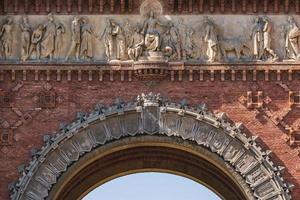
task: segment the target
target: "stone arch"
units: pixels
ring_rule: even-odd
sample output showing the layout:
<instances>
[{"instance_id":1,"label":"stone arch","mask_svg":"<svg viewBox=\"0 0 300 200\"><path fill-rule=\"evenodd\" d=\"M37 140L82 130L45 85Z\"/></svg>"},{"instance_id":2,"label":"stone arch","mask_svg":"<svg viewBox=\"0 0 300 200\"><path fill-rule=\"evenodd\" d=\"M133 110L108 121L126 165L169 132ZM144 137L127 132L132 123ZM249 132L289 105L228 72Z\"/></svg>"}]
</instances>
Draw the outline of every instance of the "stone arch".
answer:
<instances>
[{"instance_id":1,"label":"stone arch","mask_svg":"<svg viewBox=\"0 0 300 200\"><path fill-rule=\"evenodd\" d=\"M15 185L11 187L12 194L10 198L14 200L27 199L45 199L52 195L50 199L64 199L58 197L53 198L52 190L58 191L58 186L63 188L67 185L61 186L59 180L65 180L69 173L80 176L79 172L74 172L78 166L82 165L90 159L95 160L97 156L106 154L105 148L118 147L121 151L115 151L110 155L114 157L116 152L124 152L123 158L130 158L139 152L159 156L170 156L170 163L174 162L174 167L183 163L192 162L195 156L194 164L185 165L187 172L189 167L196 167L192 170L203 170L203 174L209 178L202 182L215 191L221 196L228 197L229 193L234 193L235 188L229 185L236 185L236 191L241 191L241 194L230 194L236 199L259 199L286 200L291 199L289 192L290 187L281 176L282 167L275 166L268 156L270 152L261 150L254 137L247 137L241 130L238 124L233 124L224 113L215 115L207 111L204 105L194 109L183 104L167 103L157 95L140 95L134 103L118 103L108 109L100 105L96 106L95 111L87 115L79 113L76 120L69 125L61 126L60 131L54 136L45 136L45 145L38 151L34 151L32 161L25 167L21 168L22 176ZM135 171L165 171L197 179L198 174L194 176L176 169L164 167L158 163L150 162L149 166L145 164L127 170L129 174ZM208 180L215 177L217 181L224 181L224 195ZM114 174L105 178L110 180L113 176L117 176L126 171L120 171L119 174ZM173 153L167 154L172 148L177 150L177 156ZM99 156L98 163L94 163L94 167L103 161ZM153 145L135 145L138 144L145 144L146 140ZM118 160L111 156L109 160ZM123 163L129 162L131 159L126 159ZM130 163L134 165L139 163ZM95 183L90 186L94 187Z\"/></svg>"}]
</instances>

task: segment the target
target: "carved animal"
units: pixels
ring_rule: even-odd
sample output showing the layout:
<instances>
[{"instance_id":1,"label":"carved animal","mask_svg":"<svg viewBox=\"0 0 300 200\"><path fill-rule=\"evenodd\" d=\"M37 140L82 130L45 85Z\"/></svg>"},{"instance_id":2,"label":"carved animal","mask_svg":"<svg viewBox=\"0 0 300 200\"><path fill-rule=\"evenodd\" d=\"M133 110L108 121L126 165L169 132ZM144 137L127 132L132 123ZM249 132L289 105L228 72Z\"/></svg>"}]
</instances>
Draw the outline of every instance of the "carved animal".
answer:
<instances>
[{"instance_id":1,"label":"carved animal","mask_svg":"<svg viewBox=\"0 0 300 200\"><path fill-rule=\"evenodd\" d=\"M228 52L234 52L236 56L237 59L240 60L241 56L247 54L246 51L251 52L251 43L250 39L249 41L241 37L237 37L235 38L221 38L219 42L220 44L220 49L224 59L226 60L228 57Z\"/></svg>"}]
</instances>

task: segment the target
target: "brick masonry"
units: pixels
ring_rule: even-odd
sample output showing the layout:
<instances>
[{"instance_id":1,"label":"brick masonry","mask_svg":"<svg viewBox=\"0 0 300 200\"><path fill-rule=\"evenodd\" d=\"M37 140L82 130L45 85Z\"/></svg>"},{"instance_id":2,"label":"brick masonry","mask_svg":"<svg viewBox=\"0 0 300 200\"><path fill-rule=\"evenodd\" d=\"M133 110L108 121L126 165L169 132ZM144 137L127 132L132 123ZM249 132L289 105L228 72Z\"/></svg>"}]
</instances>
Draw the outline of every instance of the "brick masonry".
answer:
<instances>
[{"instance_id":1,"label":"brick masonry","mask_svg":"<svg viewBox=\"0 0 300 200\"><path fill-rule=\"evenodd\" d=\"M125 101L132 101L138 94L151 92L158 93L169 98L173 102L178 102L185 98L191 106L206 102L208 109L214 112L225 112L233 122L243 122L245 132L250 135L258 135L260 145L274 152L271 156L276 165L283 165L286 169L283 174L285 180L295 185L292 194L293 199L300 199L300 87L299 64L268 66L264 63L256 68L250 65L242 68L235 67L236 71L231 68L219 68L215 66L188 67L174 66L164 66L170 72L167 77L162 76L163 81L142 81L135 78L134 74L137 70L129 68L125 70L125 79L120 70L108 71L120 66L109 68L93 66L57 66L48 66L44 63L33 67L13 64L0 66L0 200L9 199L8 183L18 180L19 174L17 168L21 164L29 162L31 158L30 150L42 148L44 134L53 134L58 130L60 122L70 123L75 117L77 112L90 112L98 102L108 106L113 104L116 98L121 98ZM132 14L138 14L142 0L78 0L66 1L60 0L52 1L0 0L0 15L46 14L50 12L57 14ZM261 14L284 14L289 15L300 13L300 0L249 1L245 0L216 1L206 0L169 0L161 1L165 14L246 14L256 15ZM103 68L107 69L103 77L92 72ZM250 73L246 72L251 68L256 69ZM91 70L90 76L86 71ZM61 75L60 69L64 70Z\"/></svg>"},{"instance_id":2,"label":"brick masonry","mask_svg":"<svg viewBox=\"0 0 300 200\"><path fill-rule=\"evenodd\" d=\"M0 149L0 199L9 199L8 184L19 177L17 166L23 163L28 163L30 159L30 149L35 148L40 148L43 142L42 135L56 132L60 122L71 122L78 111L90 112L98 102L107 105L113 104L116 98L121 98L125 101L132 101L138 94L151 92L160 94L167 97L174 102L178 102L184 98L188 100L190 105L195 105L206 102L209 110L216 112L226 112L233 121L243 123L248 134L260 136L259 143L273 152L272 158L276 164L286 167L284 177L286 181L295 185L291 195L295 199L300 199L300 166L299 149L296 135L296 142L291 145L287 139L289 132L281 126L275 124L266 111L271 111L272 116L281 116L289 106L289 92L286 91L286 87L293 91L299 90L300 80L285 83L273 81L217 81L188 81L188 77L180 81L141 81L134 78L131 82L123 81L106 81L100 82L96 80L89 81L83 77L82 81L73 80L51 81L22 81L22 86L18 88L18 79L12 82L8 80L0 83L0 96L8 93L12 94L9 106L1 106L0 114L2 127L14 127L12 144L1 144ZM254 95L261 91L263 95L263 108L248 108L242 101L250 90ZM294 106L284 118L284 122L290 126L295 127L300 124L300 108ZM52 91L55 95L55 106L41 108L39 97L42 91ZM257 102L257 98L252 97L253 102Z\"/></svg>"}]
</instances>

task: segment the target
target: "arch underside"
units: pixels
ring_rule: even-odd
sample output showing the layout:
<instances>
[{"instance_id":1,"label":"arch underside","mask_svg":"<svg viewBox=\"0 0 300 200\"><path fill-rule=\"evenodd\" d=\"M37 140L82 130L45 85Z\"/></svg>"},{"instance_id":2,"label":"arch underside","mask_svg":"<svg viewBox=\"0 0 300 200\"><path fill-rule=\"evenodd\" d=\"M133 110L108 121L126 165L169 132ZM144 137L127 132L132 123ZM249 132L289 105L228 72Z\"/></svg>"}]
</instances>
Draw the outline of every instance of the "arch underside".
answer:
<instances>
[{"instance_id":1,"label":"arch underside","mask_svg":"<svg viewBox=\"0 0 300 200\"><path fill-rule=\"evenodd\" d=\"M243 134L237 125L229 123L224 115L216 116L202 108L196 109L174 104L162 104L160 100L150 95L132 103L115 105L107 109L98 108L88 115L82 115L70 125L64 127L54 136L47 139L43 148L34 155L33 159L24 171L22 176L14 188L10 199L43 199L47 198L61 178L73 167L88 155L110 144L130 138L154 137L165 138L177 138L191 144L189 149L202 148L219 158L226 167L219 169L225 177L227 172L228 182L248 186L238 188L247 199L265 199L280 200L291 199L288 186L281 177L280 168L274 165L267 153L259 147L254 138L250 138ZM152 170L157 171L168 171L176 173L176 169L168 169L161 167L153 167L144 165L144 169L140 167L129 169L127 173L137 170L142 171ZM198 179L198 181L206 184L221 196L226 196L215 187L207 182ZM198 178L190 174L185 174L177 170L178 174L196 179ZM168 152L163 150L164 146L159 147L151 147L150 149L160 148L161 152ZM199 159L199 163L211 162L205 159ZM131 149L123 143L122 149ZM213 161L210 167L214 167ZM250 188L248 192L246 188Z\"/></svg>"},{"instance_id":2,"label":"arch underside","mask_svg":"<svg viewBox=\"0 0 300 200\"><path fill-rule=\"evenodd\" d=\"M254 200L250 187L242 182L242 177L230 166L219 157L198 144L196 149L194 143L177 137L171 137L159 135L140 135L133 137L125 137L119 140L112 141L81 157L78 161L68 168L67 172L60 176L57 182L52 188L47 199L51 200L56 199L80 199L94 189L109 181L118 177L130 174L142 172L156 172L169 173L185 177L195 181L207 187L216 193L223 199L237 200L246 199ZM152 190L152 188L146 188Z\"/></svg>"}]
</instances>

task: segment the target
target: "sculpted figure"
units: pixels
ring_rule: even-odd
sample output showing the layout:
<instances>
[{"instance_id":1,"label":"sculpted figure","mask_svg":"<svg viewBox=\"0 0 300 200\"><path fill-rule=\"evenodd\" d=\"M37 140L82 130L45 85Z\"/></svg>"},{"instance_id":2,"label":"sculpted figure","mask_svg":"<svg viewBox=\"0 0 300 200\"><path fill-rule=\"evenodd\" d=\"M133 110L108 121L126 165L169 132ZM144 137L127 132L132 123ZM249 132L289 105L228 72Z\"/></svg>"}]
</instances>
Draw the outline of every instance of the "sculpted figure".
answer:
<instances>
[{"instance_id":1,"label":"sculpted figure","mask_svg":"<svg viewBox=\"0 0 300 200\"><path fill-rule=\"evenodd\" d=\"M65 60L68 60L69 56L75 51L75 54L76 60L79 60L80 51L81 35L81 27L79 18L76 16L75 16L71 24L71 32L72 36L71 39L71 47L70 47L66 57Z\"/></svg>"},{"instance_id":2,"label":"sculpted figure","mask_svg":"<svg viewBox=\"0 0 300 200\"><path fill-rule=\"evenodd\" d=\"M112 20L111 19L107 19L106 22L106 26L100 38L104 38L105 49L106 51L106 56L109 62L112 59L113 55L113 51L114 47L113 49L114 44L112 32L113 28L112 24Z\"/></svg>"},{"instance_id":3,"label":"sculpted figure","mask_svg":"<svg viewBox=\"0 0 300 200\"><path fill-rule=\"evenodd\" d=\"M116 43L116 57L118 60L122 60L126 59L126 45L125 36L123 31L119 24L113 21L112 24L113 27L112 32L113 37L115 37Z\"/></svg>"},{"instance_id":4,"label":"sculpted figure","mask_svg":"<svg viewBox=\"0 0 300 200\"><path fill-rule=\"evenodd\" d=\"M50 13L48 16L48 22L45 24L44 25L45 32L43 37L42 46L42 56L46 58L50 57L50 60L52 60L54 55L55 49L56 28L56 24L54 23L54 19L52 14Z\"/></svg>"},{"instance_id":5,"label":"sculpted figure","mask_svg":"<svg viewBox=\"0 0 300 200\"><path fill-rule=\"evenodd\" d=\"M1 28L0 34L1 44L2 45L1 49L4 59L6 59L11 55L12 51L12 26L13 20L11 18L7 18L6 22L5 23Z\"/></svg>"},{"instance_id":6,"label":"sculpted figure","mask_svg":"<svg viewBox=\"0 0 300 200\"><path fill-rule=\"evenodd\" d=\"M93 55L92 40L92 36L95 36L95 34L93 30L93 26L92 25L88 23L87 19L83 18L82 20L81 31L81 40L80 53L83 57L85 59L92 59Z\"/></svg>"},{"instance_id":7,"label":"sculpted figure","mask_svg":"<svg viewBox=\"0 0 300 200\"><path fill-rule=\"evenodd\" d=\"M204 40L207 44L207 49L206 53L208 57L208 62L215 62L217 59L219 55L219 44L217 32L216 28L212 21L210 20L206 17L204 20L205 34Z\"/></svg>"},{"instance_id":8,"label":"sculpted figure","mask_svg":"<svg viewBox=\"0 0 300 200\"><path fill-rule=\"evenodd\" d=\"M163 37L162 44L162 50L165 56L169 58L171 60L173 60L176 56L176 48L174 43L172 39L171 32L170 34L170 29L169 27L165 33L164 32L162 39Z\"/></svg>"},{"instance_id":9,"label":"sculpted figure","mask_svg":"<svg viewBox=\"0 0 300 200\"><path fill-rule=\"evenodd\" d=\"M33 31L31 38L31 44L30 48L29 57L35 50L36 54L37 59L40 59L41 55L41 43L43 35L43 31L44 29L43 25L39 25L36 30Z\"/></svg>"},{"instance_id":10,"label":"sculpted figure","mask_svg":"<svg viewBox=\"0 0 300 200\"><path fill-rule=\"evenodd\" d=\"M171 25L170 28L170 32L171 38L175 48L174 50L176 51L176 55L178 60L181 60L182 56L182 44L180 35L179 30L175 25L174 23L169 24Z\"/></svg>"},{"instance_id":11,"label":"sculpted figure","mask_svg":"<svg viewBox=\"0 0 300 200\"><path fill-rule=\"evenodd\" d=\"M28 59L29 55L31 40L31 28L28 21L28 17L27 16L23 16L21 20L20 27L21 31L21 57L22 61L26 61Z\"/></svg>"},{"instance_id":12,"label":"sculpted figure","mask_svg":"<svg viewBox=\"0 0 300 200\"><path fill-rule=\"evenodd\" d=\"M132 45L133 40L132 42L133 38L133 35L135 31L136 27L134 27L131 25L129 20L127 18L126 21L125 20L123 31L124 29L125 41L128 48L131 43Z\"/></svg>"},{"instance_id":13,"label":"sculpted figure","mask_svg":"<svg viewBox=\"0 0 300 200\"><path fill-rule=\"evenodd\" d=\"M285 45L286 57L290 59L297 60L295 59L299 60L300 58L299 46L299 42L300 30L293 17L289 17L288 20L287 26L285 28Z\"/></svg>"},{"instance_id":14,"label":"sculpted figure","mask_svg":"<svg viewBox=\"0 0 300 200\"><path fill-rule=\"evenodd\" d=\"M114 20L108 18L107 22L106 27L101 37L102 38L104 37L105 42L106 54L107 58L109 61L113 59L123 60L126 59L127 55L126 43L125 38L124 32L120 26L120 25L115 22Z\"/></svg>"},{"instance_id":15,"label":"sculpted figure","mask_svg":"<svg viewBox=\"0 0 300 200\"><path fill-rule=\"evenodd\" d=\"M145 42L146 50L151 51L160 51L161 40L159 32L157 28L157 24L158 25L164 26L160 21L154 18L154 14L152 10L148 19L144 21L143 30L144 31L142 31L145 37Z\"/></svg>"},{"instance_id":16,"label":"sculpted figure","mask_svg":"<svg viewBox=\"0 0 300 200\"><path fill-rule=\"evenodd\" d=\"M64 42L63 37L64 32L65 34L65 28L63 24L62 23L58 23L60 24L57 24L56 31L55 48L56 57L58 57L62 55L62 49L61 47Z\"/></svg>"},{"instance_id":17,"label":"sculpted figure","mask_svg":"<svg viewBox=\"0 0 300 200\"><path fill-rule=\"evenodd\" d=\"M263 31L263 46L265 53L270 54L272 57L272 61L274 61L278 60L278 56L275 54L274 50L271 49L271 32L272 28L268 19L267 18L263 18L263 24L264 22ZM269 56L267 55L266 55L267 57Z\"/></svg>"},{"instance_id":18,"label":"sculpted figure","mask_svg":"<svg viewBox=\"0 0 300 200\"><path fill-rule=\"evenodd\" d=\"M193 38L194 36L194 30L190 27L189 27L184 23L183 19L180 19L179 22L178 26L179 28L179 34L182 47L182 58L185 60L193 59L195 56L195 50L196 46Z\"/></svg>"},{"instance_id":19,"label":"sculpted figure","mask_svg":"<svg viewBox=\"0 0 300 200\"><path fill-rule=\"evenodd\" d=\"M167 30L164 34L163 36L162 43L162 49L165 54L165 56L169 57L169 59L173 60L177 59L181 59L181 41L179 33L179 31L172 22L170 22Z\"/></svg>"},{"instance_id":20,"label":"sculpted figure","mask_svg":"<svg viewBox=\"0 0 300 200\"><path fill-rule=\"evenodd\" d=\"M253 52L254 58L258 60L262 60L263 55L264 51L264 46L263 35L264 25L262 19L259 17L258 16L255 20L255 24L252 30L251 39L252 37L253 45Z\"/></svg>"},{"instance_id":21,"label":"sculpted figure","mask_svg":"<svg viewBox=\"0 0 300 200\"><path fill-rule=\"evenodd\" d=\"M131 42L132 43L128 44L128 55L131 60L137 61L140 56L141 56L143 52L144 38L143 34L141 34L139 29L137 25L134 29L134 33L133 33Z\"/></svg>"},{"instance_id":22,"label":"sculpted figure","mask_svg":"<svg viewBox=\"0 0 300 200\"><path fill-rule=\"evenodd\" d=\"M194 59L195 57L195 51L196 45L193 39L194 34L194 30L192 28L188 28L186 33L185 40L185 44L183 54L184 59L188 60L190 59Z\"/></svg>"}]
</instances>

